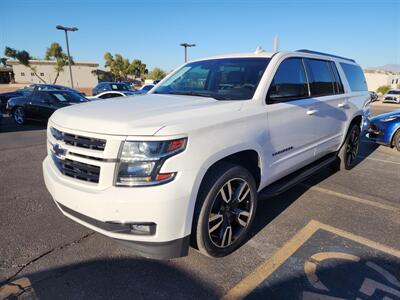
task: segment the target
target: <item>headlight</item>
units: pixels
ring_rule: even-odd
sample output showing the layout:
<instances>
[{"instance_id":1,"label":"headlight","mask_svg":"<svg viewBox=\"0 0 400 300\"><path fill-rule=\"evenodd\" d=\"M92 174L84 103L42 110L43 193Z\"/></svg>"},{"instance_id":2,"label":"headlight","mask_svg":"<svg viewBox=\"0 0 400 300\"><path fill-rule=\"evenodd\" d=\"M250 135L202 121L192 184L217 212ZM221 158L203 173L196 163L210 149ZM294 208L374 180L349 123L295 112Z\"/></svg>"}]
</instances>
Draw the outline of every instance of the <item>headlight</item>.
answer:
<instances>
[{"instance_id":1,"label":"headlight","mask_svg":"<svg viewBox=\"0 0 400 300\"><path fill-rule=\"evenodd\" d=\"M389 122L394 120L400 117L400 115L392 115L394 116L390 116L386 118L379 120L382 122Z\"/></svg>"},{"instance_id":2,"label":"headlight","mask_svg":"<svg viewBox=\"0 0 400 300\"><path fill-rule=\"evenodd\" d=\"M166 141L126 141L122 143L117 168L117 172L115 178L115 185L120 186L145 186L156 185L172 181L176 173L168 173L160 174L159 171L162 165L166 159L183 151L186 147L187 139L185 138Z\"/></svg>"}]
</instances>

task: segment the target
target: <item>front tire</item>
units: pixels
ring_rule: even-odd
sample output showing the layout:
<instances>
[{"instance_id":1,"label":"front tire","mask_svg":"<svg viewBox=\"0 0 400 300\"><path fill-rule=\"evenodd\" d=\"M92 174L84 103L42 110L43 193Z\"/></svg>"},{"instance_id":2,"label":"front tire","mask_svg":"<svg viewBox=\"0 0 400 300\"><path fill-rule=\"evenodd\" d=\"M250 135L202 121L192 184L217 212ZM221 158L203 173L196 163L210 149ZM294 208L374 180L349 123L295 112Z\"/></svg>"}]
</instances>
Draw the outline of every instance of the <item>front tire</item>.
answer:
<instances>
[{"instance_id":1,"label":"front tire","mask_svg":"<svg viewBox=\"0 0 400 300\"><path fill-rule=\"evenodd\" d=\"M345 140L338 154L338 158L340 162L339 167L340 170L349 170L353 168L356 164L357 157L359 150L360 145L361 131L359 125L353 124L348 132Z\"/></svg>"},{"instance_id":2,"label":"front tire","mask_svg":"<svg viewBox=\"0 0 400 300\"><path fill-rule=\"evenodd\" d=\"M397 150L398 151L400 152L400 129L398 129L393 138L393 144L394 146Z\"/></svg>"},{"instance_id":3,"label":"front tire","mask_svg":"<svg viewBox=\"0 0 400 300\"><path fill-rule=\"evenodd\" d=\"M12 113L14 121L19 125L23 125L24 124L26 120L25 116L25 112L23 108L21 107L16 107Z\"/></svg>"},{"instance_id":4,"label":"front tire","mask_svg":"<svg viewBox=\"0 0 400 300\"><path fill-rule=\"evenodd\" d=\"M231 253L241 246L246 240L248 236L249 230L254 220L257 204L257 192L255 180L250 172L246 169L240 166L229 163L222 162L213 167L207 174L200 188L197 199L192 228L192 243L202 254L212 257L222 257Z\"/></svg>"}]
</instances>

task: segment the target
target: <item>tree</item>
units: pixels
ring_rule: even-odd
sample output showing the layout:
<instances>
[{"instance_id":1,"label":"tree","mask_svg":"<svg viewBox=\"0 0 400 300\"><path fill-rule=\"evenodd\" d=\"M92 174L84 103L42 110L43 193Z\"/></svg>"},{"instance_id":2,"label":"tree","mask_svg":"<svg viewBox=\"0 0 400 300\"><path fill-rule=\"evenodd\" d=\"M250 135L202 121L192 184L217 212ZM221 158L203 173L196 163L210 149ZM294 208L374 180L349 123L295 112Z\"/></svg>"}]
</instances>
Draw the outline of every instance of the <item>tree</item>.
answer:
<instances>
[{"instance_id":1,"label":"tree","mask_svg":"<svg viewBox=\"0 0 400 300\"><path fill-rule=\"evenodd\" d=\"M149 73L147 77L154 80L160 80L164 78L167 75L165 71L161 70L161 69L156 67Z\"/></svg>"},{"instance_id":2,"label":"tree","mask_svg":"<svg viewBox=\"0 0 400 300\"><path fill-rule=\"evenodd\" d=\"M131 64L131 70L133 75L137 78L141 78L148 73L147 67L146 64L142 63L142 61L138 59L134 59Z\"/></svg>"},{"instance_id":3,"label":"tree","mask_svg":"<svg viewBox=\"0 0 400 300\"><path fill-rule=\"evenodd\" d=\"M390 90L391 87L388 85L384 85L379 87L378 86L377 93L381 93L382 95L386 94L387 91Z\"/></svg>"},{"instance_id":4,"label":"tree","mask_svg":"<svg viewBox=\"0 0 400 300\"><path fill-rule=\"evenodd\" d=\"M39 80L46 84L46 81L42 78L36 73L36 68L30 65L30 61L32 58L28 52L24 50L20 51L9 47L5 47L4 55L7 57L17 60L24 66L29 68Z\"/></svg>"},{"instance_id":5,"label":"tree","mask_svg":"<svg viewBox=\"0 0 400 300\"><path fill-rule=\"evenodd\" d=\"M113 77L113 80L127 80L129 75L140 77L144 76L147 72L146 65L139 60L135 58L131 63L128 58L124 58L119 54L115 54L114 57L111 53L107 52L104 56L105 62L105 67L109 69Z\"/></svg>"},{"instance_id":6,"label":"tree","mask_svg":"<svg viewBox=\"0 0 400 300\"><path fill-rule=\"evenodd\" d=\"M55 68L56 74L56 76L53 82L54 85L57 81L60 73L64 71L64 67L70 64L69 63L68 57L63 51L62 47L57 43L53 42L50 46L46 51L45 58L47 60L55 60L56 62ZM71 58L71 63L74 64L72 57Z\"/></svg>"},{"instance_id":7,"label":"tree","mask_svg":"<svg viewBox=\"0 0 400 300\"><path fill-rule=\"evenodd\" d=\"M7 64L6 65L7 58L3 57L1 59L0 57L0 62L5 68Z\"/></svg>"}]
</instances>

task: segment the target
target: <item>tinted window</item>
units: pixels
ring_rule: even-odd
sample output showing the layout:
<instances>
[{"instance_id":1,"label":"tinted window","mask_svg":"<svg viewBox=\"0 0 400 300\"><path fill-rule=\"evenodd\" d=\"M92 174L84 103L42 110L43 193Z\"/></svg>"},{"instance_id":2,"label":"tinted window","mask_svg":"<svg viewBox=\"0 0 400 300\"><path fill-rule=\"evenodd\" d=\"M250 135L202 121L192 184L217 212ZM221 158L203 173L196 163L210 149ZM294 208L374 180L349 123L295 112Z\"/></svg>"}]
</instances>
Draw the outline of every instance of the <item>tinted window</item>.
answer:
<instances>
[{"instance_id":1,"label":"tinted window","mask_svg":"<svg viewBox=\"0 0 400 300\"><path fill-rule=\"evenodd\" d=\"M31 96L31 99L29 99L33 102L40 102L42 99L41 94L38 92L33 92Z\"/></svg>"},{"instance_id":2,"label":"tinted window","mask_svg":"<svg viewBox=\"0 0 400 300\"><path fill-rule=\"evenodd\" d=\"M283 101L308 97L308 86L304 68L303 63L301 58L290 58L283 61L278 68L276 72L268 92L268 98L269 102Z\"/></svg>"},{"instance_id":3,"label":"tinted window","mask_svg":"<svg viewBox=\"0 0 400 300\"><path fill-rule=\"evenodd\" d=\"M99 97L99 98L104 99L118 97L119 97L123 96L117 93L108 93L106 94L105 94Z\"/></svg>"},{"instance_id":4,"label":"tinted window","mask_svg":"<svg viewBox=\"0 0 400 300\"><path fill-rule=\"evenodd\" d=\"M86 102L87 100L74 93L62 91L55 91L49 93L53 100L54 101L65 103L75 103Z\"/></svg>"},{"instance_id":5,"label":"tinted window","mask_svg":"<svg viewBox=\"0 0 400 300\"><path fill-rule=\"evenodd\" d=\"M111 89L114 90L129 90L128 86L124 84L112 83L111 85Z\"/></svg>"},{"instance_id":6,"label":"tinted window","mask_svg":"<svg viewBox=\"0 0 400 300\"><path fill-rule=\"evenodd\" d=\"M212 97L218 100L243 100L252 98L262 76L269 61L269 58L226 58L222 59L218 59L199 61L187 64L177 71L167 80L160 86L156 89L155 93L164 94L173 94Z\"/></svg>"},{"instance_id":7,"label":"tinted window","mask_svg":"<svg viewBox=\"0 0 400 300\"><path fill-rule=\"evenodd\" d=\"M346 76L348 82L352 91L366 91L368 90L364 74L362 70L359 66L350 64L342 63L340 63L341 66Z\"/></svg>"},{"instance_id":8,"label":"tinted window","mask_svg":"<svg viewBox=\"0 0 400 300\"><path fill-rule=\"evenodd\" d=\"M334 88L334 79L330 70L329 62L321 60L310 59L306 59L307 64L309 72L310 78L309 78L311 93L312 96L318 96L331 95L335 93Z\"/></svg>"},{"instance_id":9,"label":"tinted window","mask_svg":"<svg viewBox=\"0 0 400 300\"><path fill-rule=\"evenodd\" d=\"M343 85L338 72L337 69L336 65L334 62L330 62L331 69L334 77L335 83L335 90L336 94L340 94L344 93Z\"/></svg>"},{"instance_id":10,"label":"tinted window","mask_svg":"<svg viewBox=\"0 0 400 300\"><path fill-rule=\"evenodd\" d=\"M390 91L386 94L400 94L400 91L391 90L392 91Z\"/></svg>"}]
</instances>

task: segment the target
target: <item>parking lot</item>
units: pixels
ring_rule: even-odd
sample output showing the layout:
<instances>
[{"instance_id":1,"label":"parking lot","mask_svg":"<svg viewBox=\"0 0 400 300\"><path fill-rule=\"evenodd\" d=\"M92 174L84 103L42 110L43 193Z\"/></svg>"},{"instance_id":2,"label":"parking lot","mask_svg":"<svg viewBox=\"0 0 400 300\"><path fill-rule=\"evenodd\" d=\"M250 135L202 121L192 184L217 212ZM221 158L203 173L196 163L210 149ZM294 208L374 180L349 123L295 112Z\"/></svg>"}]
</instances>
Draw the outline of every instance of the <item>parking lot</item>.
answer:
<instances>
[{"instance_id":1,"label":"parking lot","mask_svg":"<svg viewBox=\"0 0 400 300\"><path fill-rule=\"evenodd\" d=\"M45 125L36 123L17 128L7 116L0 130L0 299L10 297L49 299L121 299L158 299L168 297L172 299L239 298L260 299L400 299L400 153L393 149L378 146L363 139L358 165L349 172L337 172L326 168L293 189L275 198L260 200L252 238L240 249L227 257L219 259L206 258L192 249L187 257L167 261L149 260L136 255L133 251L64 217L57 209L46 189L42 178L41 163L45 156ZM393 110L395 105L375 104L372 109L373 114Z\"/></svg>"}]
</instances>

